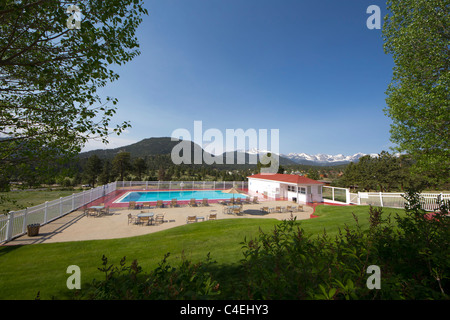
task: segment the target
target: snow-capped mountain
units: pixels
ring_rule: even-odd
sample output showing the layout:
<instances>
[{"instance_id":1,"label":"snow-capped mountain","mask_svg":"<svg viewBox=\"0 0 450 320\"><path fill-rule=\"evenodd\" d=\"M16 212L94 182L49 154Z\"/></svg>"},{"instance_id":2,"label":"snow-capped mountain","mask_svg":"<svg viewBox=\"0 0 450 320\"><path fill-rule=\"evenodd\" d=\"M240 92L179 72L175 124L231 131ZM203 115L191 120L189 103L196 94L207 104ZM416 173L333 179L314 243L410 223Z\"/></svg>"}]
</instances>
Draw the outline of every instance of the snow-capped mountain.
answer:
<instances>
[{"instance_id":1,"label":"snow-capped mountain","mask_svg":"<svg viewBox=\"0 0 450 320\"><path fill-rule=\"evenodd\" d=\"M280 154L280 157L286 158L296 163L303 164L328 165L332 165L343 164L352 162L356 162L363 156L368 155L363 153L359 152L352 155L347 155L339 154L335 155L323 154L317 154L313 155L304 153L298 153ZM251 154L265 154L268 152L265 150L251 149L244 152ZM378 157L378 154L373 153L369 155L373 157Z\"/></svg>"},{"instance_id":2,"label":"snow-capped mountain","mask_svg":"<svg viewBox=\"0 0 450 320\"><path fill-rule=\"evenodd\" d=\"M295 162L301 163L303 161L309 161L327 164L333 164L339 162L345 163L348 162L357 162L361 157L367 155L363 153L358 153L351 155L346 156L342 154L333 155L325 154L321 154L311 155L304 153L290 153L285 155L280 155L287 158ZM378 156L375 154L369 154L372 156Z\"/></svg>"}]
</instances>

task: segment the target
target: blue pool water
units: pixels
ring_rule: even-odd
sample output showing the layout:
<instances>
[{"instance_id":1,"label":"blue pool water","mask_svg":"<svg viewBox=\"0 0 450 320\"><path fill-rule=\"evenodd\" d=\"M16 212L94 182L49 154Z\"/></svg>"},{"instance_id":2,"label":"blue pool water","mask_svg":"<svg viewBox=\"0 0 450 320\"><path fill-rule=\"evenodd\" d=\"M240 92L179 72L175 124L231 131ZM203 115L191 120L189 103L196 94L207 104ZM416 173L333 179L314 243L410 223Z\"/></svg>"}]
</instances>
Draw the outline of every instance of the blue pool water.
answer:
<instances>
[{"instance_id":1,"label":"blue pool water","mask_svg":"<svg viewBox=\"0 0 450 320\"><path fill-rule=\"evenodd\" d=\"M209 200L219 200L226 199L239 198L239 197L243 199L248 196L244 194L233 194L225 193L220 190L211 191L197 190L178 190L176 191L153 191L131 192L129 193L123 198L118 201L120 203L126 203L131 201L142 202L156 202L157 200L170 201L173 199L177 199L177 201L188 201L193 198L197 200L201 200L205 198Z\"/></svg>"}]
</instances>

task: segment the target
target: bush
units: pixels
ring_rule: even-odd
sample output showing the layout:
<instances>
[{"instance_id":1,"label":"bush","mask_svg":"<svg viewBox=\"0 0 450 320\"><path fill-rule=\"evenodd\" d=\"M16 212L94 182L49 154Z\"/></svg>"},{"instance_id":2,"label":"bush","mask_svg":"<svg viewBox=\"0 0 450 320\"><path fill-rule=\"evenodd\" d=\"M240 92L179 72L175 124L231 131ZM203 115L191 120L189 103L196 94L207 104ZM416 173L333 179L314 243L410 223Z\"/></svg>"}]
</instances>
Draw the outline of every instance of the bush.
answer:
<instances>
[{"instance_id":1,"label":"bush","mask_svg":"<svg viewBox=\"0 0 450 320\"><path fill-rule=\"evenodd\" d=\"M306 234L300 223L293 219L281 222L270 233L260 232L257 238L242 242L244 258L241 263L242 272L232 281L226 281L221 294L216 276L220 274L220 268L212 268L213 263L208 255L205 261L194 264L183 257L178 269L167 264L168 253L156 269L145 276L136 260L127 267L123 258L118 268L108 264L107 258L103 256L103 266L99 269L106 275L103 281L94 281L89 289L83 292L83 297L93 299L317 299L449 299L450 283L450 220L448 216L448 203L440 202L440 210L431 217L420 206L420 202L416 193L408 193L405 217L396 216L393 224L390 216L384 217L382 208L369 207L369 229L362 230L356 217L356 228L344 227L334 239L324 233L314 238ZM381 289L368 289L369 276L367 272L370 265L377 265L381 271Z\"/></svg>"},{"instance_id":2,"label":"bush","mask_svg":"<svg viewBox=\"0 0 450 320\"><path fill-rule=\"evenodd\" d=\"M155 300L176 299L185 300L206 299L214 296L220 293L218 283L212 279L211 274L205 269L213 263L208 255L205 262L194 264L183 257L181 263L178 268L174 268L167 263L168 254L166 254L158 267L146 275L135 259L128 267L125 256L120 262L119 267L116 267L112 264L108 265L108 260L104 255L102 266L99 270L103 272L105 276L104 280L94 280L90 287L82 293L81 298L86 298L96 300L141 300L150 299Z\"/></svg>"},{"instance_id":3,"label":"bush","mask_svg":"<svg viewBox=\"0 0 450 320\"><path fill-rule=\"evenodd\" d=\"M390 216L384 219L381 208L370 207L369 214L370 230L361 230L357 221L356 228L352 229L347 227L334 239L329 238L325 233L313 240L306 234L295 220L285 221L278 225L271 234L261 232L258 238L244 243L244 257L243 264L246 271L246 277L237 298L242 299L448 299L450 262L449 245L450 220L448 216L448 203L441 202L441 209L431 219L420 206L420 202L415 193L407 194L408 204L405 217L396 216L396 225L392 224ZM367 271L370 265L377 265L381 271L381 290L370 290L367 285L368 276Z\"/></svg>"}]
</instances>

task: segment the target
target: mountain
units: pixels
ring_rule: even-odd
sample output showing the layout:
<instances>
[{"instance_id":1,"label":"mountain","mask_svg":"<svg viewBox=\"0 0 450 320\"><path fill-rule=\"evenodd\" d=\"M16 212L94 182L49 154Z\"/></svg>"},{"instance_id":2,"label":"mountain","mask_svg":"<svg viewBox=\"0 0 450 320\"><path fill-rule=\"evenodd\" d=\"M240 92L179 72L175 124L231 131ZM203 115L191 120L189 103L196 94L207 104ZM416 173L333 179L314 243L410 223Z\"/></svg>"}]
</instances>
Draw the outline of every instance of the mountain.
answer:
<instances>
[{"instance_id":1,"label":"mountain","mask_svg":"<svg viewBox=\"0 0 450 320\"><path fill-rule=\"evenodd\" d=\"M112 149L100 149L79 153L79 158L87 158L95 154L97 157L110 159L114 158L116 154L122 151L129 152L132 157L142 157L160 155L170 155L174 147L178 145L181 141L172 141L170 137L158 137L152 138L144 139L136 143L121 147ZM301 164L318 166L316 165L325 166L346 164L352 162L357 162L359 158L366 154L358 153L349 156L345 156L341 154L335 155L320 154L312 155L304 153L290 153L288 154L280 154L279 159L280 165L290 165ZM238 164L237 159L245 159L245 165L248 165L251 159L251 166L255 161L255 155L258 160L260 156L265 155L267 151L254 149L248 150L241 150L224 153L220 155L212 155L206 152L198 145L190 141L185 141L190 145L191 151L191 163L194 163L194 154L202 154L204 160L206 157L215 158L222 158L223 165L227 164L227 159L233 159L232 164ZM376 154L371 154L371 156L376 156Z\"/></svg>"},{"instance_id":2,"label":"mountain","mask_svg":"<svg viewBox=\"0 0 450 320\"><path fill-rule=\"evenodd\" d=\"M361 157L367 154L361 153L357 153L353 155L346 156L341 154L334 155L324 154L320 154L312 155L304 153L290 153L282 156L300 164L309 164L313 163L317 165L335 165L344 164L352 162L357 162ZM375 154L369 154L372 156L378 156Z\"/></svg>"},{"instance_id":3,"label":"mountain","mask_svg":"<svg viewBox=\"0 0 450 320\"><path fill-rule=\"evenodd\" d=\"M296 164L314 165L325 166L347 164L351 162L356 162L363 156L368 155L360 152L353 155L346 156L342 154L333 155L325 154L318 154L314 155L303 153L298 153L280 154L280 159L290 160ZM246 152L252 154L264 154L268 151L255 149L251 149ZM369 155L373 157L378 157L378 154L373 153Z\"/></svg>"},{"instance_id":4,"label":"mountain","mask_svg":"<svg viewBox=\"0 0 450 320\"><path fill-rule=\"evenodd\" d=\"M132 157L142 157L160 155L170 155L174 147L178 145L181 141L172 141L170 137L158 137L145 139L133 144L112 149L98 149L80 153L78 158L88 158L93 155L96 155L101 158L108 159L113 159L118 152L129 152ZM224 153L220 155L212 155L203 150L199 145L189 141L185 141L190 145L191 151L191 163L194 164L194 156L197 154L202 154L203 158L219 159L222 158L221 167L225 167L227 165L239 165L237 159L245 159L243 165L256 165L255 160L250 153L237 151ZM293 161L283 157L279 157L280 165L288 165L297 164ZM183 155L180 151L179 156L182 157ZM260 155L258 155L257 161Z\"/></svg>"}]
</instances>

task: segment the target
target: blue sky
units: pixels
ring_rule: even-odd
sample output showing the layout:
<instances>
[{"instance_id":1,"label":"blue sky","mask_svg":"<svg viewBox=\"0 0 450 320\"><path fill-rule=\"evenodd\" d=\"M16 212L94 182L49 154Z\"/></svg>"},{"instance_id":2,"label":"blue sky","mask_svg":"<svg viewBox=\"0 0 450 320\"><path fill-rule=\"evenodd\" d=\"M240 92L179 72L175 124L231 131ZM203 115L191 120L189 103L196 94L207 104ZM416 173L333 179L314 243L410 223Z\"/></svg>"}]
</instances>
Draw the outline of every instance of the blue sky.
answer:
<instances>
[{"instance_id":1,"label":"blue sky","mask_svg":"<svg viewBox=\"0 0 450 320\"><path fill-rule=\"evenodd\" d=\"M133 127L119 137L112 136L108 148L129 144L146 138L168 136L179 127L194 132L194 121L202 121L204 130L215 128L225 133L225 129L280 129L280 153L296 152L338 154L377 153L390 147L389 135L390 119L384 114L386 89L391 80L393 63L392 58L384 53L381 29L369 30L365 23L370 16L366 11L370 5L379 5L382 17L387 13L384 1L375 0L317 0L313 1L287 0L156 0L144 2L149 13L137 31L142 54L127 65L115 68L121 78L100 91L104 95L116 97L119 102L114 122L129 121ZM85 149L104 148L93 141Z\"/></svg>"}]
</instances>

